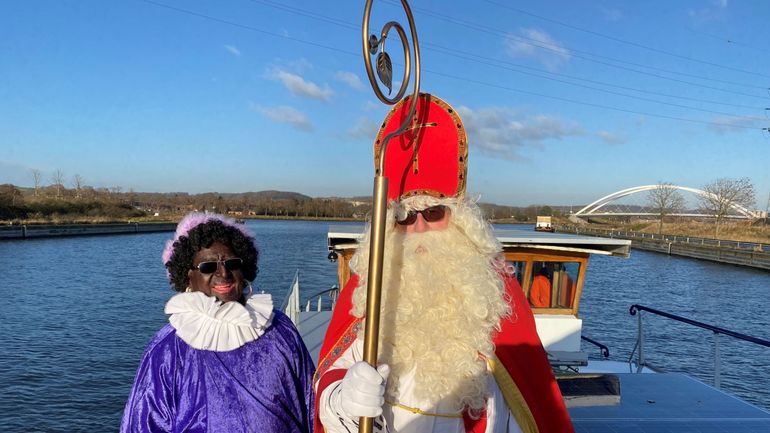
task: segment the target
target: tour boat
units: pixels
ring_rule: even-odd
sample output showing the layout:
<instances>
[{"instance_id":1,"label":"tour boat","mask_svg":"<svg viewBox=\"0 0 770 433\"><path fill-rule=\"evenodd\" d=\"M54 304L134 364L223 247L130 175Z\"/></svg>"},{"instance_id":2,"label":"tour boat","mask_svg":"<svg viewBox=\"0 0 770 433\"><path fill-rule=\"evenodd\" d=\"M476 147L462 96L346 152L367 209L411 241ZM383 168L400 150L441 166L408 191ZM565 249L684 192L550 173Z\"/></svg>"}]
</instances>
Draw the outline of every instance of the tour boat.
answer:
<instances>
[{"instance_id":1,"label":"tour boat","mask_svg":"<svg viewBox=\"0 0 770 433\"><path fill-rule=\"evenodd\" d=\"M534 302L532 307L539 335L555 373L577 432L770 432L770 412L719 390L718 349L716 356L715 387L681 373L668 373L646 366L643 355L643 334L640 319L635 360L630 362L590 359L581 349L581 341L597 346L608 357L608 348L583 335L579 308L589 257L596 254L629 258L631 244L629 240L518 230L503 229L494 231L503 248L505 259L530 300L531 291L547 291L546 299ZM297 275L284 305L284 310L297 326L316 362L339 287L344 287L350 276L349 262L363 233L360 226L331 226L327 237L330 260L338 263L338 286L305 299L301 294ZM727 335L770 347L770 342L740 334L635 304L631 309L631 314L657 314Z\"/></svg>"}]
</instances>

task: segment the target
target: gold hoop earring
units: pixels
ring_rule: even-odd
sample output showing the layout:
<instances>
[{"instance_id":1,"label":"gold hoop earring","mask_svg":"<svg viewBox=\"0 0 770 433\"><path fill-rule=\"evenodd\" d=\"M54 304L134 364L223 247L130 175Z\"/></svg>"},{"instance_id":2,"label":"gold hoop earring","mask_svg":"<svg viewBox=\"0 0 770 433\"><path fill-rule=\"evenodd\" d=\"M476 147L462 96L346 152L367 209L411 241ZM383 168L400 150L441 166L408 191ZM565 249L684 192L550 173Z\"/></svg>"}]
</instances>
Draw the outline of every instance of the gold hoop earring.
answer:
<instances>
[{"instance_id":1,"label":"gold hoop earring","mask_svg":"<svg viewBox=\"0 0 770 433\"><path fill-rule=\"evenodd\" d=\"M192 292L192 288L189 286L185 289L185 293L189 293Z\"/></svg>"}]
</instances>

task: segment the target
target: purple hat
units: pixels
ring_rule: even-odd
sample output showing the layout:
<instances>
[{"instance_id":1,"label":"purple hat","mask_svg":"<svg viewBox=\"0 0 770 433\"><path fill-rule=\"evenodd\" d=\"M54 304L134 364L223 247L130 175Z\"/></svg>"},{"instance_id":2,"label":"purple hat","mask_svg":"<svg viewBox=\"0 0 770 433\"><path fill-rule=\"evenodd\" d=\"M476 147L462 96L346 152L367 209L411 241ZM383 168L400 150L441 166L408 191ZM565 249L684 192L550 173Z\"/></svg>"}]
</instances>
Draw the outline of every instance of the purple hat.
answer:
<instances>
[{"instance_id":1,"label":"purple hat","mask_svg":"<svg viewBox=\"0 0 770 433\"><path fill-rule=\"evenodd\" d=\"M253 240L256 236L242 224L240 224L231 218L218 214L211 213L191 212L184 217L179 223L176 230L174 238L166 241L166 244L162 254L162 261L164 265L170 261L174 251L174 244L181 236L187 236L191 230L199 225L212 221L219 221L224 225L238 230L245 236Z\"/></svg>"}]
</instances>

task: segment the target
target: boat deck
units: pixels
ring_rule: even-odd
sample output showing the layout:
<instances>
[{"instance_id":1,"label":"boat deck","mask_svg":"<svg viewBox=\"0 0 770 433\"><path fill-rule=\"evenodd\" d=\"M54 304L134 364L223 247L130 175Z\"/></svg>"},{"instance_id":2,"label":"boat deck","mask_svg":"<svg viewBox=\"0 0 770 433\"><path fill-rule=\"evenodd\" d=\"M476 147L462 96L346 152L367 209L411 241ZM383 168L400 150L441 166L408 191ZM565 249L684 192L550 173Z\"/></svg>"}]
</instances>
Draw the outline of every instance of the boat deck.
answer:
<instances>
[{"instance_id":1,"label":"boat deck","mask_svg":"<svg viewBox=\"0 0 770 433\"><path fill-rule=\"evenodd\" d=\"M299 313L299 323L297 327L308 350L315 364L317 365L320 349L331 317L332 311L303 311Z\"/></svg>"},{"instance_id":2,"label":"boat deck","mask_svg":"<svg viewBox=\"0 0 770 433\"><path fill-rule=\"evenodd\" d=\"M616 375L620 378L621 397L619 405L605 406L576 407L568 409L577 433L770 433L770 413L740 400L683 374L677 373L643 374L625 373Z\"/></svg>"}]
</instances>

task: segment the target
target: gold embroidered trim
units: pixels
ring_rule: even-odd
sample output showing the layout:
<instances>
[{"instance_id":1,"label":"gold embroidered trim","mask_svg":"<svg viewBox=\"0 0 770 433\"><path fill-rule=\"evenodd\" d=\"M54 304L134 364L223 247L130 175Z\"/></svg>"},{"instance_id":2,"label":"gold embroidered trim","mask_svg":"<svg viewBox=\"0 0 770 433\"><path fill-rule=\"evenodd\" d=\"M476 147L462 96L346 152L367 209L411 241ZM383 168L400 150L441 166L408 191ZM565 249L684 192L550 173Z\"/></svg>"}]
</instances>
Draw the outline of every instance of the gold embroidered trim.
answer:
<instances>
[{"instance_id":1,"label":"gold embroidered trim","mask_svg":"<svg viewBox=\"0 0 770 433\"><path fill-rule=\"evenodd\" d=\"M427 416L447 418L462 418L462 414L440 413L436 413L424 411L420 409L404 405L399 403L386 400L386 403L390 405L401 409L406 410L412 413Z\"/></svg>"},{"instance_id":2,"label":"gold embroidered trim","mask_svg":"<svg viewBox=\"0 0 770 433\"><path fill-rule=\"evenodd\" d=\"M317 368L313 378L313 384L317 383L321 376L326 373L335 361L342 356L343 352L341 344L343 344L346 348L353 344L351 341L355 339L357 336L362 320L361 318L357 318L351 324L340 336L324 358L319 360Z\"/></svg>"},{"instance_id":3,"label":"gold embroidered trim","mask_svg":"<svg viewBox=\"0 0 770 433\"><path fill-rule=\"evenodd\" d=\"M515 383L505 368L500 364L495 356L486 359L488 366L493 375L509 409L524 433L540 433L533 415L526 401Z\"/></svg>"}]
</instances>

